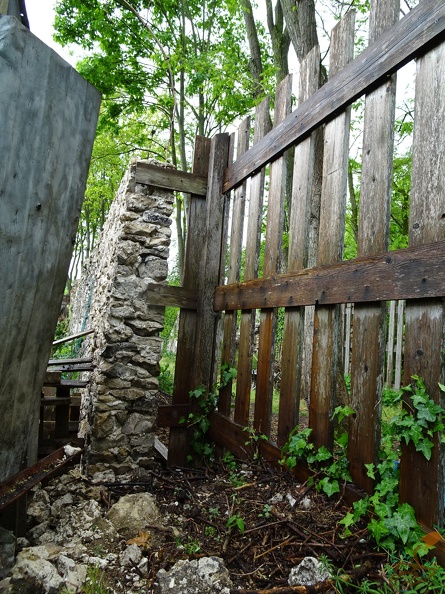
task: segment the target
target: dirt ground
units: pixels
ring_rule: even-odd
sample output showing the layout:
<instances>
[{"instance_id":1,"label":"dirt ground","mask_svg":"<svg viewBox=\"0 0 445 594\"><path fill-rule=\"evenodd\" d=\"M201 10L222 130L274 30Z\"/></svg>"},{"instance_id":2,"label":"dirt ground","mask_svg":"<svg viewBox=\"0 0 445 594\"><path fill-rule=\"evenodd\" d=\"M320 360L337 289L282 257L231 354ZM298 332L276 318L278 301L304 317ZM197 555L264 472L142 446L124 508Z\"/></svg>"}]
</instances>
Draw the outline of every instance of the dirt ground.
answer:
<instances>
[{"instance_id":1,"label":"dirt ground","mask_svg":"<svg viewBox=\"0 0 445 594\"><path fill-rule=\"evenodd\" d=\"M177 469L154 471L152 485L109 488L110 503L129 492L147 490L154 494L168 526L157 538L148 538L146 554L150 557L150 575L145 584L149 591L158 570L162 568L167 570L180 559L194 559L206 556L220 556L229 571L234 590L259 592L276 588L288 588L289 573L304 557L311 556L325 561L328 565L345 571L361 580L365 578L378 579L380 564L386 560L386 554L374 551L366 537L366 529L358 527L353 535L347 538L340 537L342 530L338 523L347 511L340 499L329 499L306 485L298 484L290 475L259 460L246 463L231 462L230 468L222 463L201 469ZM314 591L321 592L334 591L331 584ZM147 531L156 532L156 527L152 526ZM163 543L153 547L154 542Z\"/></svg>"}]
</instances>

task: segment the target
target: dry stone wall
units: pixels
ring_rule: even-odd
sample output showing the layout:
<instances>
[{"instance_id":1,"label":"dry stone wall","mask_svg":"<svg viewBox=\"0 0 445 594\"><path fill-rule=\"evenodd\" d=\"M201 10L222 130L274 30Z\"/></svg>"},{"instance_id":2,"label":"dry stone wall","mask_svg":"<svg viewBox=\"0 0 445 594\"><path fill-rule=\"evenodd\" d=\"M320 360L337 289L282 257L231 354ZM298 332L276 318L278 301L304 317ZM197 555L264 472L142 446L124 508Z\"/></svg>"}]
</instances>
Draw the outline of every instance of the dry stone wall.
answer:
<instances>
[{"instance_id":1,"label":"dry stone wall","mask_svg":"<svg viewBox=\"0 0 445 594\"><path fill-rule=\"evenodd\" d=\"M163 327L164 307L148 305L146 297L148 283L164 283L167 276L171 218L174 197L171 191L147 185L137 184L135 180L136 164L129 168L111 208L99 243L74 292L71 330L75 332L90 327L95 332L85 341L82 356L92 354L96 367L82 400L80 435L86 438L85 470L90 474L106 472L110 479L115 475L141 476L154 462L154 428L156 413L156 399L162 343L159 334Z\"/></svg>"}]
</instances>

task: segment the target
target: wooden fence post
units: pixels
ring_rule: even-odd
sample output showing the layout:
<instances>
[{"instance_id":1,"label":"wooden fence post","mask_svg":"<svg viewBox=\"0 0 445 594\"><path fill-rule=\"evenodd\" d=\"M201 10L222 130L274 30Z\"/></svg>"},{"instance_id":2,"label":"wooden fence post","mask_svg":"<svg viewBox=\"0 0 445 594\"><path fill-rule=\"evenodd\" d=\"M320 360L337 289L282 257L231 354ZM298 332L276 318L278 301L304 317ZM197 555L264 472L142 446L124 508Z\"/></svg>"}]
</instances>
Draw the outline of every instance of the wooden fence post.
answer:
<instances>
[{"instance_id":1,"label":"wooden fence post","mask_svg":"<svg viewBox=\"0 0 445 594\"><path fill-rule=\"evenodd\" d=\"M204 253L204 266L201 272L201 279L199 285L198 312L195 359L192 369L193 380L196 387L203 386L210 389L216 378L217 350L216 340L220 314L215 313L213 306L213 300L215 287L223 283L225 272L225 257L227 228L225 219L227 211L229 198L222 191L224 172L228 164L229 148L229 134L217 134L211 141L207 198L206 203L206 227L204 237L200 238L202 249Z\"/></svg>"},{"instance_id":2,"label":"wooden fence post","mask_svg":"<svg viewBox=\"0 0 445 594\"><path fill-rule=\"evenodd\" d=\"M190 309L180 309L175 375L172 404L177 405L189 404L189 391L197 387L194 383L194 379L190 371L193 367L195 358L197 311ZM189 210L188 229L184 271L183 287L198 292L200 284L200 275L204 265L204 255L202 243L202 238L205 234L206 222L206 200L201 196L191 194ZM188 432L184 425L183 427L170 427L168 454L168 466L185 466L188 453L188 445L187 440ZM210 148L210 139L198 136L195 140L194 162L193 171L198 174L207 176L208 172Z\"/></svg>"},{"instance_id":3,"label":"wooden fence post","mask_svg":"<svg viewBox=\"0 0 445 594\"><path fill-rule=\"evenodd\" d=\"M445 161L444 149L445 145L445 106L443 90L445 86L445 42L417 60L416 82L415 121L413 148L412 181L410 204L409 245L416 246L429 242L443 240L445 235L445 202L444 195ZM437 382L444 382L443 352L445 320L443 299L406 301L406 323L404 361L404 384L410 383L412 375L419 375L424 381L429 395L437 402L443 401ZM404 447L401 461L400 494L402 500L415 507L417 519L428 526L442 525L444 516L444 489L443 448L437 435L430 462L412 446Z\"/></svg>"},{"instance_id":4,"label":"wooden fence post","mask_svg":"<svg viewBox=\"0 0 445 594\"><path fill-rule=\"evenodd\" d=\"M374 481L367 476L365 463L377 463L380 440L381 405L384 367L386 319L386 302L365 304L356 304L354 309L352 341L351 383L350 405L355 414L349 419L349 431L348 454L351 474L355 485L371 493ZM366 96L365 108L360 214L358 238L358 256L370 255L388 250L389 224L391 204L396 80L394 76ZM375 0L371 5L370 30L370 44L386 31L399 19L400 0Z\"/></svg>"}]
</instances>

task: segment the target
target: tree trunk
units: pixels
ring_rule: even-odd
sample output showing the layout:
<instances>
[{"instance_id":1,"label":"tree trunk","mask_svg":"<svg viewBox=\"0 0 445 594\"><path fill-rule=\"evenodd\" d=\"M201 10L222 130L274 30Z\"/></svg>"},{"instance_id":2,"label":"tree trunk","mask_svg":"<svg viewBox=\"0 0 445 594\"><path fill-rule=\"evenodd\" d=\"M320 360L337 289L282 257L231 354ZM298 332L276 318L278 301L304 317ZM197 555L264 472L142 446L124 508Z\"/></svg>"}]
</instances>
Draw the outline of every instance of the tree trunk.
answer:
<instances>
[{"instance_id":1,"label":"tree trunk","mask_svg":"<svg viewBox=\"0 0 445 594\"><path fill-rule=\"evenodd\" d=\"M243 13L250 53L249 67L254 85L253 94L255 98L262 96L263 92L262 76L263 70L260 47L256 25L254 20L252 6L250 0L243 0L241 6Z\"/></svg>"}]
</instances>

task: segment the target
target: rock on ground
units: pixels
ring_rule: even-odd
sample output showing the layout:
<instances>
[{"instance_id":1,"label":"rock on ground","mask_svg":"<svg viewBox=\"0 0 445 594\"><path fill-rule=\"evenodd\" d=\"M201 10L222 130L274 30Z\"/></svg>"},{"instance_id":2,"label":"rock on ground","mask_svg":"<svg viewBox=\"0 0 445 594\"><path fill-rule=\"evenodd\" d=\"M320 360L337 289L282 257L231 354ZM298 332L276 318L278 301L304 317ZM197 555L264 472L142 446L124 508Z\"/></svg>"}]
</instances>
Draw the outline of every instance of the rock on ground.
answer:
<instances>
[{"instance_id":1,"label":"rock on ground","mask_svg":"<svg viewBox=\"0 0 445 594\"><path fill-rule=\"evenodd\" d=\"M186 561L180 561L174 565L170 571L160 570L157 575L157 582L154 588L155 594L165 594L169 593L180 594L229 594L232 585L227 568L223 564L222 559L215 557L206 557L198 560Z\"/></svg>"}]
</instances>

